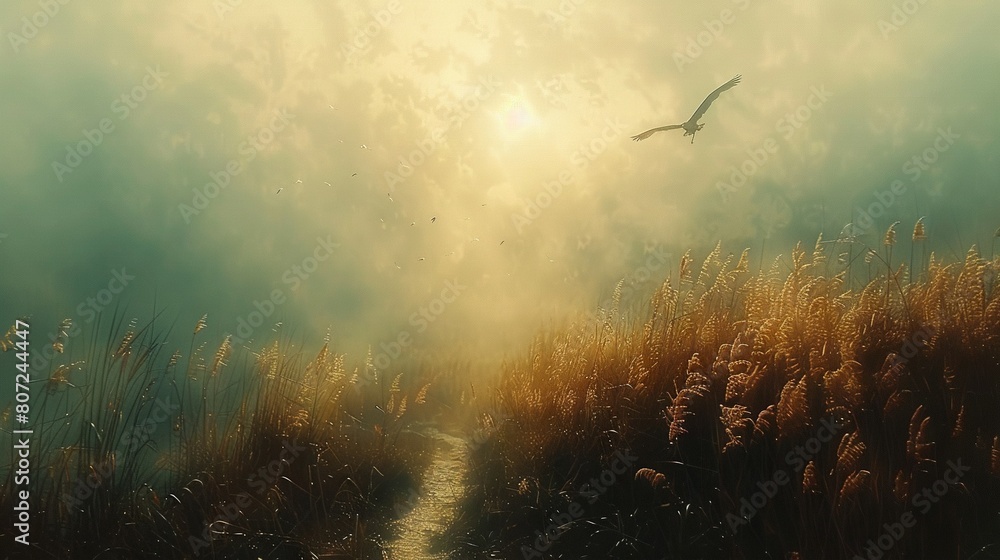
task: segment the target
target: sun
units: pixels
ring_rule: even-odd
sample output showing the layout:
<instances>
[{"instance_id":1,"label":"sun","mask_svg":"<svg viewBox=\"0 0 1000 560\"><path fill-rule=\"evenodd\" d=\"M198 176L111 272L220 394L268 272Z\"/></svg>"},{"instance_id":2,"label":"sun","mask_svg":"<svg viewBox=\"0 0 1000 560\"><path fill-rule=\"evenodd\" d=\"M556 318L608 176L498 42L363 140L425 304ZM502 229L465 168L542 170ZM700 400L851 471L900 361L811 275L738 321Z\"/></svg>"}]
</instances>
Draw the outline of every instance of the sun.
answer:
<instances>
[{"instance_id":1,"label":"sun","mask_svg":"<svg viewBox=\"0 0 1000 560\"><path fill-rule=\"evenodd\" d=\"M511 140L518 138L528 131L537 128L539 122L535 112L528 101L519 95L505 94L496 116L500 128L505 138Z\"/></svg>"}]
</instances>

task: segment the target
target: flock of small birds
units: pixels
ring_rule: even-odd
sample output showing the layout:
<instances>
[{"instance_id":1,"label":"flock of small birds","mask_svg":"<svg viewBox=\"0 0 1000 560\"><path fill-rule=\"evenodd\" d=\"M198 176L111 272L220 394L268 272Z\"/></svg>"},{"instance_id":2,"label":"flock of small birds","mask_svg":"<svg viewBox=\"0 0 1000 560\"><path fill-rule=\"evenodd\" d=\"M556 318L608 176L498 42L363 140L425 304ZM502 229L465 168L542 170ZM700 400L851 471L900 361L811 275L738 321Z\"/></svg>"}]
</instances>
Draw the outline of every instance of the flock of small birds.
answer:
<instances>
[{"instance_id":1,"label":"flock of small birds","mask_svg":"<svg viewBox=\"0 0 1000 560\"><path fill-rule=\"evenodd\" d=\"M301 179L297 179L294 184L303 184L303 180ZM329 187L333 187L331 183L327 181L323 181L324 184ZM276 192L276 194L279 194L284 189L283 187L279 187ZM359 173L355 172L353 173L352 173L351 177L357 177ZM391 201L391 196L390 199Z\"/></svg>"}]
</instances>

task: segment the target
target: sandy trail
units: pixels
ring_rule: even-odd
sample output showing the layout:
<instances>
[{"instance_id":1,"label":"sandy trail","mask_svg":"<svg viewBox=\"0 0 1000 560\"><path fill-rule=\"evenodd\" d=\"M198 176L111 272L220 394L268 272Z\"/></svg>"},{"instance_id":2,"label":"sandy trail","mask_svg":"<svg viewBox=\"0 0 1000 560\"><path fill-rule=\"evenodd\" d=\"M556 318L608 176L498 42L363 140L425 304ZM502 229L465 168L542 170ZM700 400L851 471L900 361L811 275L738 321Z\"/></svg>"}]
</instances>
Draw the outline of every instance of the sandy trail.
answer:
<instances>
[{"instance_id":1,"label":"sandy trail","mask_svg":"<svg viewBox=\"0 0 1000 560\"><path fill-rule=\"evenodd\" d=\"M411 491L401 505L406 513L394 522L395 538L387 544L391 560L442 560L447 557L447 553L431 553L433 538L445 532L454 519L464 490L463 482L466 474L469 445L465 440L443 432L432 426L428 426L419 431L422 435L436 440L434 456L426 474L421 488Z\"/></svg>"}]
</instances>

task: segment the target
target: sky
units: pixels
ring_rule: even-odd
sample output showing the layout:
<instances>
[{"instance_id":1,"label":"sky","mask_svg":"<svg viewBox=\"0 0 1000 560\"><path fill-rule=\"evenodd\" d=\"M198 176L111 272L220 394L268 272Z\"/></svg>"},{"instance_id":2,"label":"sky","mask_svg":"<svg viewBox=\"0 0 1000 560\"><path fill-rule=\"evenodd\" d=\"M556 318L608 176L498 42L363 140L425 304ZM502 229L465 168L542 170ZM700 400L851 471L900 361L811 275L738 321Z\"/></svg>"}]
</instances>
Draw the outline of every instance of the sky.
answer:
<instances>
[{"instance_id":1,"label":"sky","mask_svg":"<svg viewBox=\"0 0 1000 560\"><path fill-rule=\"evenodd\" d=\"M999 210L1000 42L994 39L1000 4L983 0L840 3L799 0L647 1L595 2L591 0L389 2L218 0L141 3L16 0L0 5L0 106L5 132L0 138L0 320L30 316L39 338L54 333L60 319L70 318L85 331L116 308L143 323L156 310L173 329L168 344L185 348L195 323L205 313L215 343L230 333L242 347L253 349L280 334L315 345L329 332L335 347L359 360L370 346L378 367L391 370L409 355L488 360L519 354L539 328L605 305L619 280L636 305L676 267L687 248L699 261L721 240L724 255L750 247L762 261L840 234L845 225L872 247L897 219L901 243L908 243L913 222L924 216L930 244L944 259L960 259L974 242L989 256ZM651 127L684 122L709 92L738 74L743 80L713 102L694 141L673 130L634 143L630 137Z\"/></svg>"}]
</instances>

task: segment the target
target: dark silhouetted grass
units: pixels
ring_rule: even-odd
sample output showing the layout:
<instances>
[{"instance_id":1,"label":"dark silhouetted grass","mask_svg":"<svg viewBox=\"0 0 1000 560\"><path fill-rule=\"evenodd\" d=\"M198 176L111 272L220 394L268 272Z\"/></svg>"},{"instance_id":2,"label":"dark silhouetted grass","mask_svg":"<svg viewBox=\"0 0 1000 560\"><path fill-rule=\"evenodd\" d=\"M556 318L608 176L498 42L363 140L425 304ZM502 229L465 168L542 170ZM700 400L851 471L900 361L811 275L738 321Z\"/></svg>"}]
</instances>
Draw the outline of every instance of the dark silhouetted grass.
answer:
<instances>
[{"instance_id":1,"label":"dark silhouetted grass","mask_svg":"<svg viewBox=\"0 0 1000 560\"><path fill-rule=\"evenodd\" d=\"M167 332L158 332L155 320L140 328L117 315L107 324L96 322L90 336L68 341L69 321L63 324L50 371L31 386L33 427L30 552L12 545L14 490L11 463L1 467L0 507L4 548L32 558L307 558L312 548L329 558L367 558L380 556L382 544L372 530L390 517L394 494L417 483L428 454L419 442L400 435L408 416L422 408L427 386L390 379L367 363L351 371L327 343L309 360L288 341L280 340L252 352L234 348L228 337L212 351L201 338L205 319L196 324L186 349L165 354ZM0 444L7 455L12 448L7 407Z\"/></svg>"}]
</instances>

